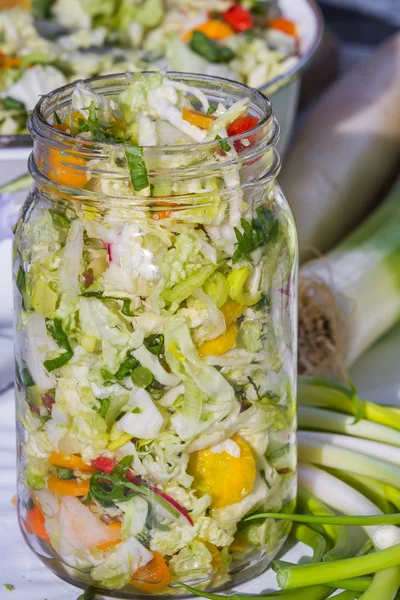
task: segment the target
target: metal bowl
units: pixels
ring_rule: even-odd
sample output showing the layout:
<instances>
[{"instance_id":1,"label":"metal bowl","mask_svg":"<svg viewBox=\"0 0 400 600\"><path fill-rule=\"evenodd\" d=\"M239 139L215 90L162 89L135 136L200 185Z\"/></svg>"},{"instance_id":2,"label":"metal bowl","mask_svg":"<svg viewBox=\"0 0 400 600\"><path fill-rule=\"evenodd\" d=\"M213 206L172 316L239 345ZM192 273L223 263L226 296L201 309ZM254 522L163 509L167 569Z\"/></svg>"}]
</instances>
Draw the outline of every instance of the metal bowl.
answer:
<instances>
[{"instance_id":1,"label":"metal bowl","mask_svg":"<svg viewBox=\"0 0 400 600\"><path fill-rule=\"evenodd\" d=\"M300 50L301 56L294 66L264 85L260 89L271 101L281 129L281 139L279 147L281 153L286 149L294 123L297 107L301 76L314 56L321 40L323 32L323 18L315 0L279 0L279 5L284 14L299 24L299 28L302 33L300 43ZM29 155L32 142L28 133L19 135L8 135L0 136L0 160L26 160Z\"/></svg>"}]
</instances>

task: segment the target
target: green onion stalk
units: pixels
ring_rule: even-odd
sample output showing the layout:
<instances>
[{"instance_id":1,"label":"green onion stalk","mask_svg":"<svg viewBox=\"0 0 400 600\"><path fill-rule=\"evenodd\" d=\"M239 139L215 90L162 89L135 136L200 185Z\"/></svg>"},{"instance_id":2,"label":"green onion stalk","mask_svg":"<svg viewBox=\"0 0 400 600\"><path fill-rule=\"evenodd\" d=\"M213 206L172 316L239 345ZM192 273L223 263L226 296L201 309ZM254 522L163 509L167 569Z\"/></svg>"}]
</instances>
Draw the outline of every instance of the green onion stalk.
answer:
<instances>
[{"instance_id":1,"label":"green onion stalk","mask_svg":"<svg viewBox=\"0 0 400 600\"><path fill-rule=\"evenodd\" d=\"M400 448L400 432L390 427L372 422L365 419L354 422L354 419L350 416L332 411L319 408L300 406L298 413L298 424L300 429L309 429L321 431L329 431L340 434L345 434L383 443L390 444ZM397 451L397 458L400 458L400 451Z\"/></svg>"},{"instance_id":2,"label":"green onion stalk","mask_svg":"<svg viewBox=\"0 0 400 600\"><path fill-rule=\"evenodd\" d=\"M324 554L322 560L327 561L332 561L351 556L353 553L353 546L349 532L345 527L337 525L327 524L322 524L326 534L333 543L332 548ZM300 488L298 491L298 502L301 507L313 515L332 515L336 514L331 510L320 500L305 489Z\"/></svg>"},{"instance_id":3,"label":"green onion stalk","mask_svg":"<svg viewBox=\"0 0 400 600\"><path fill-rule=\"evenodd\" d=\"M400 319L400 239L399 232L400 208L400 178L386 200L357 228L332 251L320 259L307 264L301 269L299 285L299 373L306 375L316 375L334 370L342 373L370 346Z\"/></svg>"}]
</instances>

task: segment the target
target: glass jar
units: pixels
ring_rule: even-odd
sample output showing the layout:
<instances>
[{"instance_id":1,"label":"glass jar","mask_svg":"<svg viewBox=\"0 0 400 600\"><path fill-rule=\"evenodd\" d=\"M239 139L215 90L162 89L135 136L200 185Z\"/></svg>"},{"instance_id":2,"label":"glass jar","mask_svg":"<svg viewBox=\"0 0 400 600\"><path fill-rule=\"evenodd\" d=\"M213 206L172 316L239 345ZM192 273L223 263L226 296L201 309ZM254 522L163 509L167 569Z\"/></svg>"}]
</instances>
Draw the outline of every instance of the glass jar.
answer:
<instances>
[{"instance_id":1,"label":"glass jar","mask_svg":"<svg viewBox=\"0 0 400 600\"><path fill-rule=\"evenodd\" d=\"M56 91L40 100L29 122L35 146L28 165L34 182L16 225L14 251L16 386L19 445L18 507L20 524L27 543L52 571L71 583L126 599L149 594L177 596L188 593L177 583L183 581L208 590L243 582L261 573L280 549L290 529L287 523L270 519L246 522L246 517L266 510L293 511L296 493L295 417L297 248L294 221L276 179L281 164L275 148L280 133L269 102L262 94L243 85L211 77L171 74L172 80L199 88L211 101L229 106L240 99L250 98L249 113L259 120L253 130L228 139L237 152L229 152L220 140L194 145L143 148L152 194L144 196L133 192L123 146L73 138L50 124L55 111L70 105L73 85ZM129 83L128 74L94 79L86 83L98 93L113 97Z\"/></svg>"}]
</instances>

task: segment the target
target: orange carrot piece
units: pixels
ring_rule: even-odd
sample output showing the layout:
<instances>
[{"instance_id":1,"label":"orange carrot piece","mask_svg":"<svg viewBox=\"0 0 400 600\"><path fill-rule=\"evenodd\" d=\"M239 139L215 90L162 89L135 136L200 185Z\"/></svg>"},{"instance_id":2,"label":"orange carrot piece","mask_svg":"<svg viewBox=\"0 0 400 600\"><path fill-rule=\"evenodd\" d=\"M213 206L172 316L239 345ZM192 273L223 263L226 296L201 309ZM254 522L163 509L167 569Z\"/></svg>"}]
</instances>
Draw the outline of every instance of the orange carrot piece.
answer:
<instances>
[{"instance_id":1,"label":"orange carrot piece","mask_svg":"<svg viewBox=\"0 0 400 600\"><path fill-rule=\"evenodd\" d=\"M192 110L187 108L183 108L182 115L183 120L187 121L193 125L200 127L200 128L208 130L212 124L216 119L216 117L202 113L198 111Z\"/></svg>"},{"instance_id":2,"label":"orange carrot piece","mask_svg":"<svg viewBox=\"0 0 400 600\"><path fill-rule=\"evenodd\" d=\"M298 38L298 29L296 24L292 21L288 19L282 17L278 17L271 20L268 24L269 27L273 29L279 30L289 35Z\"/></svg>"},{"instance_id":3,"label":"orange carrot piece","mask_svg":"<svg viewBox=\"0 0 400 600\"><path fill-rule=\"evenodd\" d=\"M171 580L170 571L161 554L154 551L152 560L144 566L140 568L135 572L133 577L130 582L132 586L140 590L148 592L155 590L160 590L168 586Z\"/></svg>"},{"instance_id":4,"label":"orange carrot piece","mask_svg":"<svg viewBox=\"0 0 400 600\"><path fill-rule=\"evenodd\" d=\"M40 506L36 504L33 508L28 511L24 524L28 532L35 535L49 543L50 541L46 528L45 523L45 519Z\"/></svg>"}]
</instances>

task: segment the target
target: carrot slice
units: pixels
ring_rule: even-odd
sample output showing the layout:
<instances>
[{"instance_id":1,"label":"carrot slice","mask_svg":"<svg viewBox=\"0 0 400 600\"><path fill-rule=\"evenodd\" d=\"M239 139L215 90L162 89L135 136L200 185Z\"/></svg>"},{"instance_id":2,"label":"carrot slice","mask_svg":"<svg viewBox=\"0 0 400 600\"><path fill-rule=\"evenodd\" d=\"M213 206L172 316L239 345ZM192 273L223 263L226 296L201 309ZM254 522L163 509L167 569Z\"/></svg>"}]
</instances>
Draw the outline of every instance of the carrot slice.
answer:
<instances>
[{"instance_id":1,"label":"carrot slice","mask_svg":"<svg viewBox=\"0 0 400 600\"><path fill-rule=\"evenodd\" d=\"M153 213L151 218L154 220L160 220L168 218L170 218L174 211L168 210L165 210L161 211L156 211ZM170 206L174 206L177 204L172 202L168 202L158 201L157 204L160 205Z\"/></svg>"},{"instance_id":2,"label":"carrot slice","mask_svg":"<svg viewBox=\"0 0 400 600\"><path fill-rule=\"evenodd\" d=\"M79 470L89 472L93 472L96 470L83 462L81 456L72 454L69 455L65 455L61 453L53 452L49 456L49 461L52 465L60 467L67 468L74 470Z\"/></svg>"},{"instance_id":3,"label":"carrot slice","mask_svg":"<svg viewBox=\"0 0 400 600\"><path fill-rule=\"evenodd\" d=\"M89 481L65 480L58 478L55 474L48 479L47 483L49 491L59 495L72 496L76 497L81 496L86 496L89 492Z\"/></svg>"},{"instance_id":4,"label":"carrot slice","mask_svg":"<svg viewBox=\"0 0 400 600\"><path fill-rule=\"evenodd\" d=\"M216 117L202 113L198 111L192 110L187 108L183 108L182 115L183 120L187 121L193 125L200 127L200 128L208 130L212 124L216 119Z\"/></svg>"},{"instance_id":5,"label":"carrot slice","mask_svg":"<svg viewBox=\"0 0 400 600\"><path fill-rule=\"evenodd\" d=\"M292 21L288 19L282 17L278 17L273 19L269 22L268 26L273 29L279 30L289 35L298 38L298 29L296 24Z\"/></svg>"},{"instance_id":6,"label":"carrot slice","mask_svg":"<svg viewBox=\"0 0 400 600\"><path fill-rule=\"evenodd\" d=\"M86 166L86 161L81 157L70 155L64 156L61 151L55 148L50 148L48 158L49 169L51 178L58 183L76 188L80 188L84 186L87 180L87 176L85 172L80 171L81 168Z\"/></svg>"},{"instance_id":7,"label":"carrot slice","mask_svg":"<svg viewBox=\"0 0 400 600\"><path fill-rule=\"evenodd\" d=\"M108 549L118 544L122 541L119 536L119 539L112 540L101 544L95 547L98 549L103 550L104 550ZM118 522L114 522L109 525L109 529L115 531L120 536L121 531L122 527L121 523Z\"/></svg>"},{"instance_id":8,"label":"carrot slice","mask_svg":"<svg viewBox=\"0 0 400 600\"><path fill-rule=\"evenodd\" d=\"M44 516L39 505L35 505L33 508L28 511L24 524L28 532L35 535L49 543L51 543L46 529Z\"/></svg>"},{"instance_id":9,"label":"carrot slice","mask_svg":"<svg viewBox=\"0 0 400 600\"><path fill-rule=\"evenodd\" d=\"M9 68L18 67L21 65L22 59L19 57L9 57L5 54L1 52L0 53L0 68Z\"/></svg>"},{"instance_id":10,"label":"carrot slice","mask_svg":"<svg viewBox=\"0 0 400 600\"><path fill-rule=\"evenodd\" d=\"M163 589L164 587L168 586L171 580L170 571L161 554L154 551L152 560L144 566L140 568L135 572L133 577L130 582L132 586L143 591L150 591Z\"/></svg>"}]
</instances>

